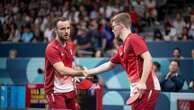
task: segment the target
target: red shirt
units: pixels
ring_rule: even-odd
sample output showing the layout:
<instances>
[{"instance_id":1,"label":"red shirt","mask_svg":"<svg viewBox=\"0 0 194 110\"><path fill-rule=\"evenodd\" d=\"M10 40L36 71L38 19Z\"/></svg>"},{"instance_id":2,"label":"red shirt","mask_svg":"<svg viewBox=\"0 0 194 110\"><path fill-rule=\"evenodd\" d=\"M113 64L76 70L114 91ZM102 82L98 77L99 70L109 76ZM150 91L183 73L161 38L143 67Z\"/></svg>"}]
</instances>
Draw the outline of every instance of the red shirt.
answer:
<instances>
[{"instance_id":1,"label":"red shirt","mask_svg":"<svg viewBox=\"0 0 194 110\"><path fill-rule=\"evenodd\" d=\"M53 64L57 63L58 62L62 61L65 66L68 67L72 67L73 56L72 55L72 51L68 43L67 42L65 46L62 46L56 39L49 43L46 49L45 56L45 71L44 78L45 82L44 86L46 94L49 94L54 92L55 91L54 89L58 87L56 87L56 83L60 83L57 85L62 87L65 84L71 87L67 88L69 89L70 88L71 90L73 84L72 82L72 78L71 76L67 76L61 75L57 72L53 66Z\"/></svg>"},{"instance_id":2,"label":"red shirt","mask_svg":"<svg viewBox=\"0 0 194 110\"><path fill-rule=\"evenodd\" d=\"M140 55L147 51L148 51L147 45L146 44L143 38L143 37L140 36L136 34L132 33L128 35L128 36L124 42L117 51L117 52L111 59L111 61L112 63L121 64L126 71L128 76L129 81L132 83L134 83L140 80L142 75L143 67L143 60ZM148 89L152 89L154 88L154 84L152 74L149 75L149 76L146 84Z\"/></svg>"}]
</instances>

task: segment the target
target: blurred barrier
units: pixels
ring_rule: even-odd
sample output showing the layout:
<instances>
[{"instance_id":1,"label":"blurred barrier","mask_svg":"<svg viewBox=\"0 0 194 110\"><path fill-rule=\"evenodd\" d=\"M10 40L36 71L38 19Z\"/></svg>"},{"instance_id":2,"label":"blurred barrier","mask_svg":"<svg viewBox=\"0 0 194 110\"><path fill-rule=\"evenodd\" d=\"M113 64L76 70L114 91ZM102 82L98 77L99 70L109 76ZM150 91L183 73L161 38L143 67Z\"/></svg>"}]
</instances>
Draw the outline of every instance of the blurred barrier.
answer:
<instances>
[{"instance_id":1,"label":"blurred barrier","mask_svg":"<svg viewBox=\"0 0 194 110\"><path fill-rule=\"evenodd\" d=\"M182 99L181 101L181 99L177 101L177 110L194 110L194 100L188 100Z\"/></svg>"},{"instance_id":2,"label":"blurred barrier","mask_svg":"<svg viewBox=\"0 0 194 110\"><path fill-rule=\"evenodd\" d=\"M44 68L44 58L18 58L14 60L4 58L0 58L0 84L25 84L29 83L32 84L43 83L44 78L43 77L43 72L41 72ZM129 88L129 85L127 77L124 70L123 69L119 64L117 67L112 70L109 71L104 74L100 74L99 76L104 82L106 87L113 89L115 88L118 89L125 89ZM180 74L187 80L194 80L194 59L181 59L180 62ZM103 63L109 59L107 58L75 58L75 62L76 64L86 66L87 68L91 68L99 65ZM154 58L154 61L158 61L161 65L161 73L165 74L168 72L168 68L169 60L171 59L165 58Z\"/></svg>"},{"instance_id":3,"label":"blurred barrier","mask_svg":"<svg viewBox=\"0 0 194 110\"><path fill-rule=\"evenodd\" d=\"M36 85L6 85L1 85L0 88L0 95L1 99L0 104L0 109L15 109L36 108L46 108L47 103L46 102L43 88L43 84L38 84ZM81 107L85 110L90 110L92 107L92 110L96 108L96 110L131 110L131 107L128 105L126 105L126 101L129 95L129 89L104 89L103 92L101 88L97 89L96 88L95 95L88 92L90 91L84 89L84 93L83 91L79 93L80 99L79 97ZM162 92L159 97L155 110L193 110L194 108L193 103L194 105L194 92L190 93L180 93L166 92Z\"/></svg>"},{"instance_id":4,"label":"blurred barrier","mask_svg":"<svg viewBox=\"0 0 194 110\"><path fill-rule=\"evenodd\" d=\"M47 102L44 90L44 85L42 84L28 84L26 85L1 85L0 88L0 95L1 99L0 104L0 109L23 109L27 108L44 109L48 107ZM102 86L100 83L95 85L98 85L98 88L94 89L91 91L93 89L78 90L78 101L80 105L82 110L102 110Z\"/></svg>"},{"instance_id":5,"label":"blurred barrier","mask_svg":"<svg viewBox=\"0 0 194 110\"><path fill-rule=\"evenodd\" d=\"M0 93L1 97L0 108L13 108L11 107L20 108L25 108L25 97L26 93L25 85L29 83L33 85L36 84L43 83L43 74L40 70L44 69L44 58L20 58L13 60L8 59L4 58L0 58L0 80L1 88ZM100 109L107 110L129 110L130 106L126 105L125 102L128 97L130 91L127 76L123 70L121 66L118 66L112 70L99 75L99 77L103 82L103 92L99 91L103 98L99 103L104 105L98 107L104 107ZM163 110L177 110L177 100L194 100L194 91L190 91L190 93L184 93L186 92L178 93L163 93L161 94L157 104L156 110L162 110L159 108L163 108ZM194 79L194 59L182 59L180 63L181 66L180 71L185 79ZM91 68L99 65L103 63L109 59L106 58L76 58L75 63L79 65L83 65L87 67L87 68ZM154 61L158 61L161 65L161 73L167 73L168 67L169 59L165 58L155 58ZM99 97L95 100L101 100Z\"/></svg>"},{"instance_id":6,"label":"blurred barrier","mask_svg":"<svg viewBox=\"0 0 194 110\"><path fill-rule=\"evenodd\" d=\"M1 99L0 104L0 108L25 108L25 96L26 98L25 90L25 86L21 85L2 85L0 86L1 90L0 93Z\"/></svg>"},{"instance_id":7,"label":"blurred barrier","mask_svg":"<svg viewBox=\"0 0 194 110\"><path fill-rule=\"evenodd\" d=\"M46 108L47 106L47 102L44 90L44 85L42 84L27 84L26 87L26 107L29 108Z\"/></svg>"}]
</instances>

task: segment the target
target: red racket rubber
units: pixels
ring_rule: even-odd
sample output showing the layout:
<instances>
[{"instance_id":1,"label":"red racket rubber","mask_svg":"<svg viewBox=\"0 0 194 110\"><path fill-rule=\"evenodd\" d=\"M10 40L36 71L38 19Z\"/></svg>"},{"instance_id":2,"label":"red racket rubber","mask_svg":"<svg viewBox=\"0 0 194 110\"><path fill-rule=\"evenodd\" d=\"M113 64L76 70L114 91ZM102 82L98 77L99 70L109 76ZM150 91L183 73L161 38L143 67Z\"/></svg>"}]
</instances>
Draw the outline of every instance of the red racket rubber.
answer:
<instances>
[{"instance_id":1,"label":"red racket rubber","mask_svg":"<svg viewBox=\"0 0 194 110\"><path fill-rule=\"evenodd\" d=\"M79 88L77 89L89 89L92 85L92 81L87 79L85 79L79 83L77 87Z\"/></svg>"},{"instance_id":2,"label":"red racket rubber","mask_svg":"<svg viewBox=\"0 0 194 110\"><path fill-rule=\"evenodd\" d=\"M134 95L129 97L127 101L127 104L130 105L132 104L139 98L140 94L141 93L136 92Z\"/></svg>"}]
</instances>

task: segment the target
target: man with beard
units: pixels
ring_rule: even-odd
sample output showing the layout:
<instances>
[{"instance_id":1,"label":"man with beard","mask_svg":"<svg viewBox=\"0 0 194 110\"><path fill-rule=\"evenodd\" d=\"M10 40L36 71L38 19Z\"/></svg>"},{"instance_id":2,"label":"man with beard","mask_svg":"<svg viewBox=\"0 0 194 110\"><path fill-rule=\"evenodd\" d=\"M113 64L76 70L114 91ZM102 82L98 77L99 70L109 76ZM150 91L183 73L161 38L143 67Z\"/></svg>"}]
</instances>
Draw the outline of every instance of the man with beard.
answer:
<instances>
[{"instance_id":1,"label":"man with beard","mask_svg":"<svg viewBox=\"0 0 194 110\"><path fill-rule=\"evenodd\" d=\"M57 17L54 23L56 36L54 40L48 44L48 45L45 52L45 69L44 80L45 78L44 86L46 95L48 102L49 108L52 109L65 109L77 110L77 106L75 89L73 81L73 76L82 75L86 75L85 71L72 69L72 60L73 62L72 50L70 46L70 31L71 27L70 22L68 19L59 17L58 19Z\"/></svg>"}]
</instances>

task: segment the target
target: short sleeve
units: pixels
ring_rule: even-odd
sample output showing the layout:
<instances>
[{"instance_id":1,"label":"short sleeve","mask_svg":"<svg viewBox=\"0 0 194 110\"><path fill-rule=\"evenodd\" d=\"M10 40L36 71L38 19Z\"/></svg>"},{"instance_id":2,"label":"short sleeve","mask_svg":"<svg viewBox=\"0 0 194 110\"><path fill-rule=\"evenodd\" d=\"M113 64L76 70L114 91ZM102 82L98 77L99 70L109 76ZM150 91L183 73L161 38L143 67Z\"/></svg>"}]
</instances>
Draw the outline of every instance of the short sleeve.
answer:
<instances>
[{"instance_id":1,"label":"short sleeve","mask_svg":"<svg viewBox=\"0 0 194 110\"><path fill-rule=\"evenodd\" d=\"M52 65L58 62L62 61L60 54L60 51L56 50L58 49L53 47L48 47L46 50L46 56L49 61Z\"/></svg>"},{"instance_id":2,"label":"short sleeve","mask_svg":"<svg viewBox=\"0 0 194 110\"><path fill-rule=\"evenodd\" d=\"M139 37L132 37L134 38L130 39L130 43L134 51L137 56L140 55L145 52L148 51L148 48L143 38Z\"/></svg>"},{"instance_id":3,"label":"short sleeve","mask_svg":"<svg viewBox=\"0 0 194 110\"><path fill-rule=\"evenodd\" d=\"M110 60L112 63L119 64L120 62L119 50L117 50L116 54L114 54L113 58L112 56Z\"/></svg>"}]
</instances>

